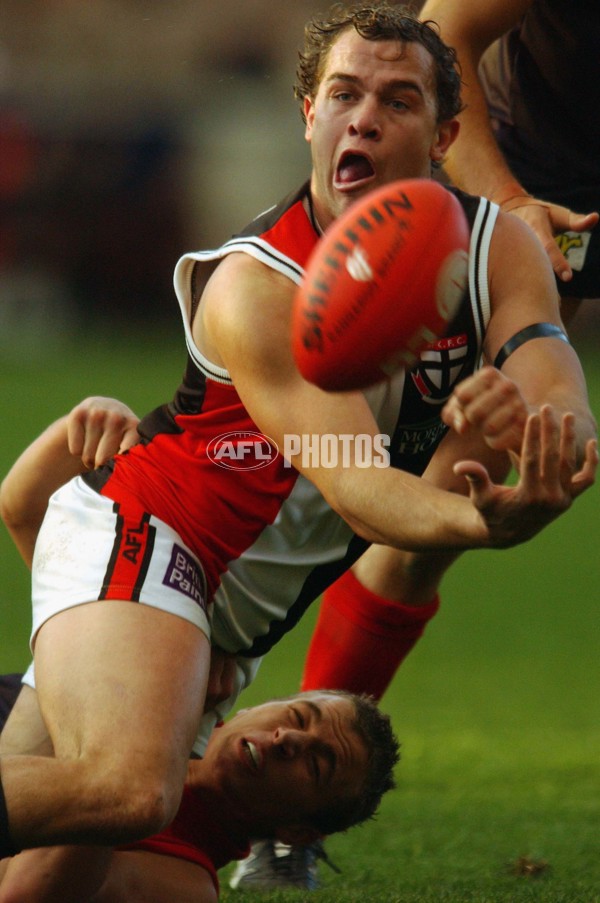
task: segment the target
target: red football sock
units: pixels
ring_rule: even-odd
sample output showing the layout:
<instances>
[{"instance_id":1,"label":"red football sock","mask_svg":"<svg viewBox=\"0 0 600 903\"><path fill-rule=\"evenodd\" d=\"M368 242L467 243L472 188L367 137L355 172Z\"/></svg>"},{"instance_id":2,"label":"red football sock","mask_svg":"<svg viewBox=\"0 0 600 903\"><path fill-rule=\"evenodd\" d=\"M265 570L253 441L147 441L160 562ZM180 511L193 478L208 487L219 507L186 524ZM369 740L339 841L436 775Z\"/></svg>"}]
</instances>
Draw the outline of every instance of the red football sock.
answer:
<instances>
[{"instance_id":1,"label":"red football sock","mask_svg":"<svg viewBox=\"0 0 600 903\"><path fill-rule=\"evenodd\" d=\"M387 688L400 664L421 636L427 623L439 609L438 595L427 606L415 607L388 600L366 589L349 570L324 592L318 619L308 652L301 686L302 690L319 689L342 689L357 693L367 693L379 700Z\"/></svg>"}]
</instances>

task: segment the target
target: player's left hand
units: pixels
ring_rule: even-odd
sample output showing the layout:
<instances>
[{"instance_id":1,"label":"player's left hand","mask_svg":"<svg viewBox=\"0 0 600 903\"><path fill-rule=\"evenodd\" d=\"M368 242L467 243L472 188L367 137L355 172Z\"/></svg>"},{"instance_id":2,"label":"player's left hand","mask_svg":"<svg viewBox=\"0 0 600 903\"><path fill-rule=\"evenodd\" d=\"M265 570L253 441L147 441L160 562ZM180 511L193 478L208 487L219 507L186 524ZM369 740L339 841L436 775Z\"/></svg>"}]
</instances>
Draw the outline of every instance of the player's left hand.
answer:
<instances>
[{"instance_id":1,"label":"player's left hand","mask_svg":"<svg viewBox=\"0 0 600 903\"><path fill-rule=\"evenodd\" d=\"M478 429L489 447L496 451L519 452L529 411L517 385L494 367L486 366L463 381L457 386L442 412L442 420L458 434L463 435L473 428Z\"/></svg>"},{"instance_id":2,"label":"player's left hand","mask_svg":"<svg viewBox=\"0 0 600 903\"><path fill-rule=\"evenodd\" d=\"M579 214L566 207L532 197L524 193L508 199L500 204L501 211L515 214L530 226L541 241L556 275L562 282L568 282L573 276L572 269L566 258L561 252L555 240L557 234L568 231L581 232L594 228L599 220L598 212Z\"/></svg>"},{"instance_id":3,"label":"player's left hand","mask_svg":"<svg viewBox=\"0 0 600 903\"><path fill-rule=\"evenodd\" d=\"M576 437L574 416L568 412L558 419L550 405L545 405L536 413L529 415L526 422L520 457L521 464L519 482L513 487L498 486L492 482L485 467L476 461L460 461L454 467L455 474L464 476L469 482L469 492L472 503L479 511L486 525L489 546L499 548L508 547L528 540L570 507L574 499L594 483L598 462L597 440L591 438L586 445L584 461L580 470L576 470Z\"/></svg>"}]
</instances>

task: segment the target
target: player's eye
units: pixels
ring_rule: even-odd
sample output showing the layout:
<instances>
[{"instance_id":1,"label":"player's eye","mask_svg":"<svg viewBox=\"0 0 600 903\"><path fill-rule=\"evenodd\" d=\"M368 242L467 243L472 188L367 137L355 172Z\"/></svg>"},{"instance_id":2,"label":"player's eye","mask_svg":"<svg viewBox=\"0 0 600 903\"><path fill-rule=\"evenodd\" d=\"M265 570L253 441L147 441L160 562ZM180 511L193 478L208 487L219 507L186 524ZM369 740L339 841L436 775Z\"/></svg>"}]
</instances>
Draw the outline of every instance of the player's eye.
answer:
<instances>
[{"instance_id":1,"label":"player's eye","mask_svg":"<svg viewBox=\"0 0 600 903\"><path fill-rule=\"evenodd\" d=\"M291 711L296 724L299 728L304 729L306 725L306 722L304 716L301 711L301 710L295 707L291 707Z\"/></svg>"},{"instance_id":2,"label":"player's eye","mask_svg":"<svg viewBox=\"0 0 600 903\"><path fill-rule=\"evenodd\" d=\"M311 755L311 769L316 783L319 784L321 775L320 772L320 765L318 757L315 755Z\"/></svg>"},{"instance_id":3,"label":"player's eye","mask_svg":"<svg viewBox=\"0 0 600 903\"><path fill-rule=\"evenodd\" d=\"M335 99L345 103L349 102L353 100L353 93L346 91L339 91L334 95Z\"/></svg>"}]
</instances>

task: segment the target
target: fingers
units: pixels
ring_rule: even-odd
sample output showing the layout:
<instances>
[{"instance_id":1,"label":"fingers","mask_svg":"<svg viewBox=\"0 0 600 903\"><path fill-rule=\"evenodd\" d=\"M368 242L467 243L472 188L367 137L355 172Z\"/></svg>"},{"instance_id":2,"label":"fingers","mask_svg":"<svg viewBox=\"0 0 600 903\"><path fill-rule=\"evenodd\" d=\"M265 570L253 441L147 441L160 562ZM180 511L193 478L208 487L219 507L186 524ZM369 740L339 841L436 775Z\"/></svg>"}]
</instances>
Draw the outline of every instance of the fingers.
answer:
<instances>
[{"instance_id":1,"label":"fingers","mask_svg":"<svg viewBox=\"0 0 600 903\"><path fill-rule=\"evenodd\" d=\"M569 413L563 416L560 438L559 459L559 479L565 491L569 491L570 485L577 466L577 440L575 428L575 418L573 414Z\"/></svg>"},{"instance_id":2,"label":"fingers","mask_svg":"<svg viewBox=\"0 0 600 903\"><path fill-rule=\"evenodd\" d=\"M469 482L469 493L472 504L477 508L486 526L489 545L496 547L506 547L529 539L569 508L574 499L593 484L598 466L599 458L596 440L588 440L583 465L577 473L577 436L574 416L570 412L559 417L550 405L546 405L526 419L519 463L519 480L515 486L500 486L493 483L484 467L476 461L461 461L454 466L455 474L464 476Z\"/></svg>"},{"instance_id":3,"label":"fingers","mask_svg":"<svg viewBox=\"0 0 600 903\"><path fill-rule=\"evenodd\" d=\"M81 458L85 467L90 468L101 466L113 456L131 447L138 439L137 428L138 418L127 406L117 400L97 397L87 399L74 408L68 418L68 441L71 454Z\"/></svg>"},{"instance_id":4,"label":"fingers","mask_svg":"<svg viewBox=\"0 0 600 903\"><path fill-rule=\"evenodd\" d=\"M465 434L471 426L479 429L488 445L495 450L517 452L520 448L528 411L517 385L494 368L485 367L459 384L442 412L442 420L459 434Z\"/></svg>"},{"instance_id":5,"label":"fingers","mask_svg":"<svg viewBox=\"0 0 600 903\"><path fill-rule=\"evenodd\" d=\"M597 440L588 440L583 466L577 473L577 437L574 414L567 413L558 418L550 405L544 405L538 413L530 415L526 425L520 462L520 484L530 499L558 510L569 507L572 500L593 484L598 464Z\"/></svg>"},{"instance_id":6,"label":"fingers","mask_svg":"<svg viewBox=\"0 0 600 903\"><path fill-rule=\"evenodd\" d=\"M589 439L586 446L584 462L581 470L574 475L571 482L571 491L573 498L577 497L584 491L589 488L594 484L597 470L599 463L598 444L596 439Z\"/></svg>"},{"instance_id":7,"label":"fingers","mask_svg":"<svg viewBox=\"0 0 600 903\"><path fill-rule=\"evenodd\" d=\"M563 282L567 282L571 280L573 275L572 269L566 258L561 252L553 234L539 235L556 276Z\"/></svg>"},{"instance_id":8,"label":"fingers","mask_svg":"<svg viewBox=\"0 0 600 903\"><path fill-rule=\"evenodd\" d=\"M533 230L540 240L548 256L554 271L561 281L569 281L573 275L571 267L556 242L555 236L566 231L582 232L594 228L599 219L599 214L595 212L580 214L573 212L569 208L532 198L524 197L513 199L509 205L502 205L502 209L506 212L511 212L523 219Z\"/></svg>"},{"instance_id":9,"label":"fingers","mask_svg":"<svg viewBox=\"0 0 600 903\"><path fill-rule=\"evenodd\" d=\"M471 500L477 508L481 508L485 505L493 485L486 468L479 462L473 460L457 461L452 469L456 476L463 476L467 481L469 485L469 492Z\"/></svg>"},{"instance_id":10,"label":"fingers","mask_svg":"<svg viewBox=\"0 0 600 903\"><path fill-rule=\"evenodd\" d=\"M586 214L578 214L568 210L568 223L567 230L578 232L586 231L595 227L600 219L600 214L597 212L593 212Z\"/></svg>"},{"instance_id":11,"label":"fingers","mask_svg":"<svg viewBox=\"0 0 600 903\"><path fill-rule=\"evenodd\" d=\"M521 484L529 497L538 504L558 508L567 507L570 503L570 484L575 464L575 440L574 419L571 414L564 415L560 424L550 405L544 405L537 414L532 414L528 419L524 435L520 470Z\"/></svg>"}]
</instances>

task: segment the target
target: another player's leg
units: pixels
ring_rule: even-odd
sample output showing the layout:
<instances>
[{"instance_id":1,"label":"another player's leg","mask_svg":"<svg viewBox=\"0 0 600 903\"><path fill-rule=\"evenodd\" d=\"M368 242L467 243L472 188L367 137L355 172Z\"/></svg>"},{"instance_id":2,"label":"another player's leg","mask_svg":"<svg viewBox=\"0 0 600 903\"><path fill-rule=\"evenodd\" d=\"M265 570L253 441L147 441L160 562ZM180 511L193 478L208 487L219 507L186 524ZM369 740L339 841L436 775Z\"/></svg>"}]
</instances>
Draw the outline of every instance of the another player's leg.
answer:
<instances>
[{"instance_id":1,"label":"another player's leg","mask_svg":"<svg viewBox=\"0 0 600 903\"><path fill-rule=\"evenodd\" d=\"M398 668L422 635L427 624L436 613L439 606L437 591L442 576L457 556L453 554L424 556L373 545L356 565L325 592L305 663L302 690L337 687L360 693L368 693L378 699L383 695Z\"/></svg>"}]
</instances>

